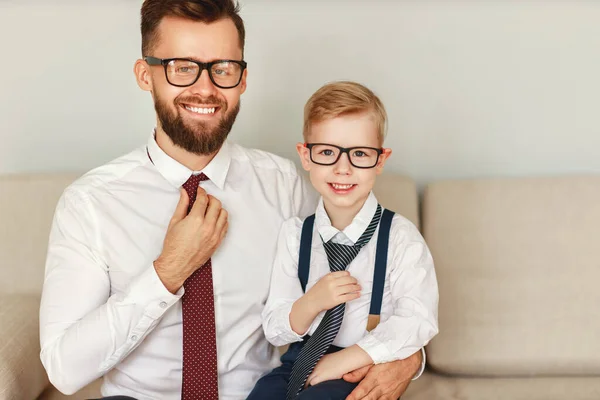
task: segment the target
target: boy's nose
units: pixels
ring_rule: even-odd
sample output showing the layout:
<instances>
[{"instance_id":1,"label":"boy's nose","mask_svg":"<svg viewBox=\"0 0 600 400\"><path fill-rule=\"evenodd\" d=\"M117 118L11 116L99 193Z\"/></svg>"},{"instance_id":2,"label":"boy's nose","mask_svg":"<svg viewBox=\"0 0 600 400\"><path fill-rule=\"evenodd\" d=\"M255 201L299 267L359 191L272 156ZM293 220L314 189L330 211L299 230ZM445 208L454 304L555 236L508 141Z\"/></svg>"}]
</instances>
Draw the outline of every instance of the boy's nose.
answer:
<instances>
[{"instance_id":1,"label":"boy's nose","mask_svg":"<svg viewBox=\"0 0 600 400\"><path fill-rule=\"evenodd\" d=\"M334 166L334 173L339 174L350 174L352 170L352 166L349 160L349 157L347 153L343 153L338 160Z\"/></svg>"}]
</instances>

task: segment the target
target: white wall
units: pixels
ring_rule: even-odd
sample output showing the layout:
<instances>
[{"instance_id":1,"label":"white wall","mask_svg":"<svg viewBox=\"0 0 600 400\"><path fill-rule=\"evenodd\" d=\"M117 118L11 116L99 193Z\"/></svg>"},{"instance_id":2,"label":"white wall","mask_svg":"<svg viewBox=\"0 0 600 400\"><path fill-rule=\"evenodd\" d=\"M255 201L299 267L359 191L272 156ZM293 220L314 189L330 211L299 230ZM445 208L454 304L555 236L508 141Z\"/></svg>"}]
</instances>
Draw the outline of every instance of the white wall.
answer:
<instances>
[{"instance_id":1,"label":"white wall","mask_svg":"<svg viewBox=\"0 0 600 400\"><path fill-rule=\"evenodd\" d=\"M241 112L231 137L241 143L294 158L294 143L301 139L302 107L311 93L328 80L351 79L365 83L382 97L390 115L390 129L386 145L395 149L388 169L410 175L422 185L434 179L453 177L514 176L600 172L600 2L555 1L551 2L495 1L305 1L245 0L242 13L247 25L246 59L249 63L249 90L243 95ZM131 68L139 53L139 0L5 1L0 2L0 172L87 170L124 153L145 141L153 126L154 116L150 96L137 88Z\"/></svg>"}]
</instances>

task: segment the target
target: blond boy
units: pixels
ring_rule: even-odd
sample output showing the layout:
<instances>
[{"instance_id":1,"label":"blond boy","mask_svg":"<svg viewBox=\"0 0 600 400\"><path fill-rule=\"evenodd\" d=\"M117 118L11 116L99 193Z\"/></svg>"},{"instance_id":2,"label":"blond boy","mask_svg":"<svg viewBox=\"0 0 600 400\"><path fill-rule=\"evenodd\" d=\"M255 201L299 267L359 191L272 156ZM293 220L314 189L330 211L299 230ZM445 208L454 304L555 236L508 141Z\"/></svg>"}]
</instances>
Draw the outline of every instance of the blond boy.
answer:
<instances>
[{"instance_id":1,"label":"blond boy","mask_svg":"<svg viewBox=\"0 0 600 400\"><path fill-rule=\"evenodd\" d=\"M378 97L366 87L352 82L337 82L323 86L306 102L304 118L304 142L296 145L303 168L309 172L311 183L321 196L315 215L303 220L294 217L284 223L280 232L268 299L263 314L263 327L267 338L274 346L291 345L282 358L282 365L260 379L248 399L312 399L345 399L357 385L341 379L346 374L361 367L407 358L424 347L438 333L437 314L438 296L437 283L431 255L417 228L405 218L382 208L372 191L376 179L393 151L383 147L387 118L385 109Z\"/></svg>"}]
</instances>

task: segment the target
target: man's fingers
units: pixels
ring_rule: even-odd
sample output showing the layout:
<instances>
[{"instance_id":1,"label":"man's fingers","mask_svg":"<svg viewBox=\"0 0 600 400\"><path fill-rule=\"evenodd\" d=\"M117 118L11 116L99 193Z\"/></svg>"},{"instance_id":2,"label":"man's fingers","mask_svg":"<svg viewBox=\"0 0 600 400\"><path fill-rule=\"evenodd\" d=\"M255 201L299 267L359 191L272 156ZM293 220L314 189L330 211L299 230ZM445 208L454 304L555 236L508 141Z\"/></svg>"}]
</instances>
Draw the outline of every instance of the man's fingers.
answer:
<instances>
[{"instance_id":1,"label":"man's fingers","mask_svg":"<svg viewBox=\"0 0 600 400\"><path fill-rule=\"evenodd\" d=\"M212 224L216 225L218 219L222 208L221 202L216 198L214 196L208 195L208 207L206 208L205 219L205 223Z\"/></svg>"},{"instance_id":2,"label":"man's fingers","mask_svg":"<svg viewBox=\"0 0 600 400\"><path fill-rule=\"evenodd\" d=\"M366 366L358 369L344 375L343 374L343 379L348 382L355 383L359 382L360 381L365 377L372 366L373 365L368 365Z\"/></svg>"},{"instance_id":3,"label":"man's fingers","mask_svg":"<svg viewBox=\"0 0 600 400\"><path fill-rule=\"evenodd\" d=\"M345 400L376 400L380 398L381 392L374 384L373 382L368 382L362 381L351 393Z\"/></svg>"},{"instance_id":4,"label":"man's fingers","mask_svg":"<svg viewBox=\"0 0 600 400\"><path fill-rule=\"evenodd\" d=\"M221 240L223 238L226 232L228 223L228 214L226 210L221 208L217 219L216 226L216 231L220 236Z\"/></svg>"},{"instance_id":5,"label":"man's fingers","mask_svg":"<svg viewBox=\"0 0 600 400\"><path fill-rule=\"evenodd\" d=\"M177 205L173 215L169 223L168 230L176 223L182 220L186 216L189 203L189 197L186 191L182 188L180 188L180 198Z\"/></svg>"},{"instance_id":6,"label":"man's fingers","mask_svg":"<svg viewBox=\"0 0 600 400\"><path fill-rule=\"evenodd\" d=\"M191 209L189 214L201 219L203 222L206 211L208 204L208 196L203 188L198 187L198 189L195 202Z\"/></svg>"}]
</instances>

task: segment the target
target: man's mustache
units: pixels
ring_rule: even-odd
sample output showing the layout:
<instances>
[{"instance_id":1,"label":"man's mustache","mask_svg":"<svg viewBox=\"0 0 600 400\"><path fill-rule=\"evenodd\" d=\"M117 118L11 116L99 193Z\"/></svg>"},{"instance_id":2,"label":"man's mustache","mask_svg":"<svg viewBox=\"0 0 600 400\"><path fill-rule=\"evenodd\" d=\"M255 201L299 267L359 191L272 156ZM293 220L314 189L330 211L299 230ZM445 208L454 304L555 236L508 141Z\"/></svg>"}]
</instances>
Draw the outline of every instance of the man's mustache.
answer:
<instances>
[{"instance_id":1,"label":"man's mustache","mask_svg":"<svg viewBox=\"0 0 600 400\"><path fill-rule=\"evenodd\" d=\"M226 109L226 103L214 96L211 96L204 98L197 96L188 96L176 99L176 104L180 104L207 105L216 106Z\"/></svg>"}]
</instances>

